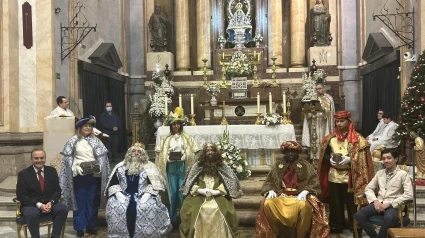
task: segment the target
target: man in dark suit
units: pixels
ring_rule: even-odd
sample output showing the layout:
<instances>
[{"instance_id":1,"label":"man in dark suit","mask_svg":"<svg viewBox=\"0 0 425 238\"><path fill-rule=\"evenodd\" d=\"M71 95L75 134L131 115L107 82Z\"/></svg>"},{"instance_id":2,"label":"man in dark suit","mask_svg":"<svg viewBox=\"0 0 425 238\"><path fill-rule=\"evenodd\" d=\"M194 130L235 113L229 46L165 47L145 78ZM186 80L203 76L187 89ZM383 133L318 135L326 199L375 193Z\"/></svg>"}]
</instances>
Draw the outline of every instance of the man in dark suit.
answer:
<instances>
[{"instance_id":1,"label":"man in dark suit","mask_svg":"<svg viewBox=\"0 0 425 238\"><path fill-rule=\"evenodd\" d=\"M32 238L40 238L39 225L39 217L51 213L53 220L53 225L52 238L59 238L68 214L68 208L64 204L58 203L61 195L61 189L59 185L59 180L57 172L55 168L49 166L45 166L46 158L45 150L40 149L36 149L31 152L31 166L19 172L18 176L16 194L17 194L17 198L21 203L21 213L26 219L28 228Z\"/></svg>"}]
</instances>

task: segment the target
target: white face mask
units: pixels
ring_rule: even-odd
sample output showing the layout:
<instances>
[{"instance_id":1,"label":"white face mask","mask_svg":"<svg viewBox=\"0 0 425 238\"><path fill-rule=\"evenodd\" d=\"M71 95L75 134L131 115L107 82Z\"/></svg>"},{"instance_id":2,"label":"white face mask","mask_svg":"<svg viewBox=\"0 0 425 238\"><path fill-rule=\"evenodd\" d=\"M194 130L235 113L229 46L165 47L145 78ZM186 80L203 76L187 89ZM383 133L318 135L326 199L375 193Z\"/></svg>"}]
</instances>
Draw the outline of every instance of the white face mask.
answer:
<instances>
[{"instance_id":1,"label":"white face mask","mask_svg":"<svg viewBox=\"0 0 425 238\"><path fill-rule=\"evenodd\" d=\"M106 107L106 111L111 112L112 111L112 107Z\"/></svg>"}]
</instances>

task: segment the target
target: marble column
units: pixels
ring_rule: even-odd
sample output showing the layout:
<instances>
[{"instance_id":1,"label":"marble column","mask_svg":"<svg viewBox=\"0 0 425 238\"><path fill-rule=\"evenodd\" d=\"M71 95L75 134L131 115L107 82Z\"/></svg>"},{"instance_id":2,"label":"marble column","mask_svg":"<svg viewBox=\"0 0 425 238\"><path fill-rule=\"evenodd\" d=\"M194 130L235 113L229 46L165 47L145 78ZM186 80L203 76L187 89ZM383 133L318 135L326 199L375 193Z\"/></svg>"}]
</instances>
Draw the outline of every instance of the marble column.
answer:
<instances>
[{"instance_id":1,"label":"marble column","mask_svg":"<svg viewBox=\"0 0 425 238\"><path fill-rule=\"evenodd\" d=\"M290 25L291 33L291 67L303 67L305 63L305 56L306 52L305 41L306 43L305 36L306 14L306 0L291 0L291 6L290 13L291 11L290 21L291 27Z\"/></svg>"},{"instance_id":2,"label":"marble column","mask_svg":"<svg viewBox=\"0 0 425 238\"><path fill-rule=\"evenodd\" d=\"M262 11L262 0L258 0L256 1L255 12L255 18L256 28L254 34L255 37L255 34L259 34L263 35L261 21L262 23L261 18L263 17L261 13Z\"/></svg>"},{"instance_id":3,"label":"marble column","mask_svg":"<svg viewBox=\"0 0 425 238\"><path fill-rule=\"evenodd\" d=\"M211 67L211 50L210 37L211 33L210 22L210 0L196 0L196 6L197 12L196 10L197 30L197 69L203 69L204 64L202 59L206 58L208 61L206 65L209 70Z\"/></svg>"},{"instance_id":4,"label":"marble column","mask_svg":"<svg viewBox=\"0 0 425 238\"><path fill-rule=\"evenodd\" d=\"M283 38L282 34L283 30L282 15L282 1L278 0L269 0L268 11L269 20L268 24L269 26L268 29L268 40L269 44L268 51L268 66L272 66L272 61L270 58L274 56L277 58L275 62L276 66L283 66Z\"/></svg>"},{"instance_id":5,"label":"marble column","mask_svg":"<svg viewBox=\"0 0 425 238\"><path fill-rule=\"evenodd\" d=\"M225 18L224 18L226 10L223 5L223 0L217 0L216 11L216 20L218 32L218 36L221 35L226 38L225 33Z\"/></svg>"},{"instance_id":6,"label":"marble column","mask_svg":"<svg viewBox=\"0 0 425 238\"><path fill-rule=\"evenodd\" d=\"M176 40L176 71L186 71L190 69L190 60L189 27L189 4L187 0L175 0L175 18Z\"/></svg>"}]
</instances>

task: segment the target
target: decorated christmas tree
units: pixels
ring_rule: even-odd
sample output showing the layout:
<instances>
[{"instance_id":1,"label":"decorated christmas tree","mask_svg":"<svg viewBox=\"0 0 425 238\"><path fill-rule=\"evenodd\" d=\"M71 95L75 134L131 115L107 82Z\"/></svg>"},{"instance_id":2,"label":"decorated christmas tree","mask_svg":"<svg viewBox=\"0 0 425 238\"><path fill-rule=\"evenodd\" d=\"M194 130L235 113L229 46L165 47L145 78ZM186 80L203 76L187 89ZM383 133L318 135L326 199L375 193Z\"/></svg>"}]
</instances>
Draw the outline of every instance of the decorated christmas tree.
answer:
<instances>
[{"instance_id":1,"label":"decorated christmas tree","mask_svg":"<svg viewBox=\"0 0 425 238\"><path fill-rule=\"evenodd\" d=\"M409 133L412 132L416 133L420 138L425 138L425 125L424 121L425 113L425 50L420 56L412 72L409 83L404 93L403 98L401 102L401 111L400 115L399 126L396 131L395 137L394 139L402 143L413 144L414 142Z\"/></svg>"}]
</instances>

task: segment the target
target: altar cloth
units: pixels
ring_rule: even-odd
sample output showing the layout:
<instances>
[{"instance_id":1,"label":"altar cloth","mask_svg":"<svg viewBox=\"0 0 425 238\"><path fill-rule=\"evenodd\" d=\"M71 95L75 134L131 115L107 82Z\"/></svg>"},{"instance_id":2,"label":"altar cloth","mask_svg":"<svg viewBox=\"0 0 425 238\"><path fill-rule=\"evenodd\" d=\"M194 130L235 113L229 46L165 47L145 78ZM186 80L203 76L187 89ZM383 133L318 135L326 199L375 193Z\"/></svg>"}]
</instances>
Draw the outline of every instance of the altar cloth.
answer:
<instances>
[{"instance_id":1,"label":"altar cloth","mask_svg":"<svg viewBox=\"0 0 425 238\"><path fill-rule=\"evenodd\" d=\"M289 140L296 141L295 130L293 124L281 124L273 127L261 125L228 125L227 128L229 132L230 142L236 145L240 149L275 149L280 148L281 143ZM223 133L227 126L215 125L202 125L200 126L185 126L184 131L193 137L194 140L200 148L207 142L216 142L221 141ZM158 128L156 139L156 146L158 146L161 140L165 138L169 134L170 130L168 126L163 126Z\"/></svg>"}]
</instances>

